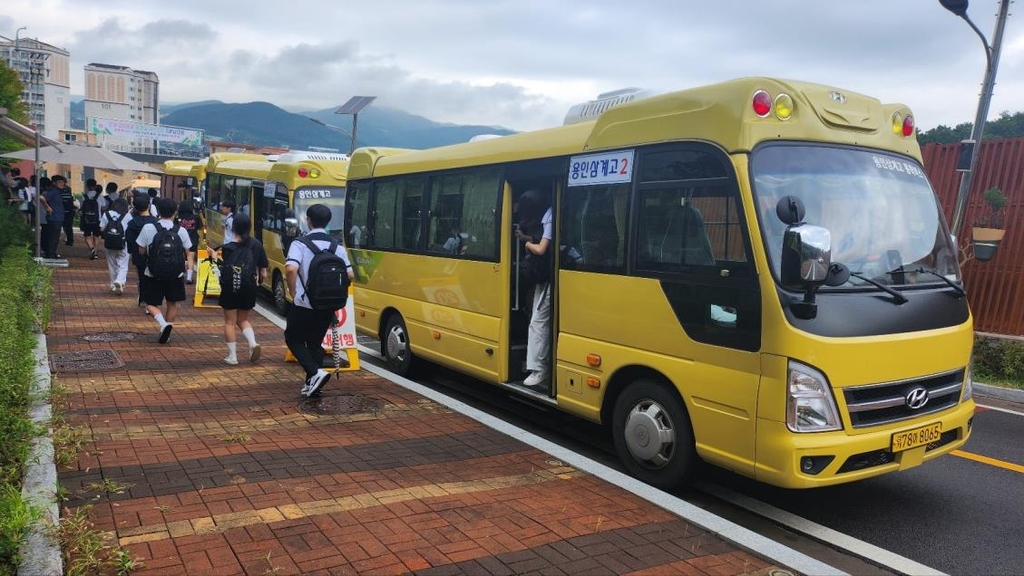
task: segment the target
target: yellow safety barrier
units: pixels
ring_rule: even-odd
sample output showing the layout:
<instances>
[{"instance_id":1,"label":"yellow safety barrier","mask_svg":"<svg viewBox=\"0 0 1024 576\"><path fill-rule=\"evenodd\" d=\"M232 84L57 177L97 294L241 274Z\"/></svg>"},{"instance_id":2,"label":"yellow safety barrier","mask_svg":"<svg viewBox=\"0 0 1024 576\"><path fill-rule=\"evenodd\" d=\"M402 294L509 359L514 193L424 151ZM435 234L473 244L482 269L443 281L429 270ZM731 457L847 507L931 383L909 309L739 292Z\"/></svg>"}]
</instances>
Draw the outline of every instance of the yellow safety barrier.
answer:
<instances>
[{"instance_id":1,"label":"yellow safety barrier","mask_svg":"<svg viewBox=\"0 0 1024 576\"><path fill-rule=\"evenodd\" d=\"M348 299L345 307L336 312L338 327L337 331L340 362L340 366L336 366L334 358L333 335L335 331L329 328L323 339L322 347L324 352L323 369L329 372L337 372L358 371L360 367L355 328L354 289L350 286ZM285 362L296 362L295 358L286 348L285 357Z\"/></svg>"},{"instance_id":2,"label":"yellow safety barrier","mask_svg":"<svg viewBox=\"0 0 1024 576\"><path fill-rule=\"evenodd\" d=\"M193 303L193 307L219 307L219 297L221 290L219 278L215 272L216 264L206 249L199 249L197 253L197 258L195 274L196 288Z\"/></svg>"}]
</instances>

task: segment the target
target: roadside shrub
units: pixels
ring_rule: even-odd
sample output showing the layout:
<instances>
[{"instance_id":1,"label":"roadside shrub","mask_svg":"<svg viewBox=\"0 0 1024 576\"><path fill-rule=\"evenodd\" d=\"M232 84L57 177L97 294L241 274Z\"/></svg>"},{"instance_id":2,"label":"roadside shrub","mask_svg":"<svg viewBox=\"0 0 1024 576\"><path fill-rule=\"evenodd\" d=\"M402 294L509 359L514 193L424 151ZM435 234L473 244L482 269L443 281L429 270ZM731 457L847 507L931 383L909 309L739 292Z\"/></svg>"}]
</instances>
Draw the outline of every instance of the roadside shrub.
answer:
<instances>
[{"instance_id":1,"label":"roadside shrub","mask_svg":"<svg viewBox=\"0 0 1024 576\"><path fill-rule=\"evenodd\" d=\"M6 206L0 206L0 249L10 246L30 246L34 241L33 229L25 222L23 215L19 212Z\"/></svg>"},{"instance_id":2,"label":"roadside shrub","mask_svg":"<svg viewBox=\"0 0 1024 576\"><path fill-rule=\"evenodd\" d=\"M0 249L0 311L0 542L0 575L16 573L18 549L34 513L21 498L21 484L31 439L41 431L27 417L34 366L35 329L45 323L45 316L38 305L49 292L49 273L35 263L26 245L12 244ZM0 241L8 241L10 237L5 222L0 227ZM40 290L41 296L35 294L36 290ZM0 213L8 212L0 208Z\"/></svg>"},{"instance_id":3,"label":"roadside shrub","mask_svg":"<svg viewBox=\"0 0 1024 576\"><path fill-rule=\"evenodd\" d=\"M985 336L975 336L974 351L972 368L974 379L986 383L1005 385L1024 389L1024 341L1006 338L996 338Z\"/></svg>"}]
</instances>

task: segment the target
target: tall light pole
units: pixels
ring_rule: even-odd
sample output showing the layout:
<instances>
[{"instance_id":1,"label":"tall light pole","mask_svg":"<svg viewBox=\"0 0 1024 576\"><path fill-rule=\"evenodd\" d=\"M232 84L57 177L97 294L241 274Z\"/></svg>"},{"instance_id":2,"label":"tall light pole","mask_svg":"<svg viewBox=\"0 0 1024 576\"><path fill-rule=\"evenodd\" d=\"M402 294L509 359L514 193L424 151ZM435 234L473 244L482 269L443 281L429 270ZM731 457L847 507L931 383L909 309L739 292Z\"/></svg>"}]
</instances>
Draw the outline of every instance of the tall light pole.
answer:
<instances>
[{"instance_id":1,"label":"tall light pole","mask_svg":"<svg viewBox=\"0 0 1024 576\"><path fill-rule=\"evenodd\" d=\"M352 142L354 142L354 137L350 131L344 128L328 123L322 121L316 118L308 117L310 121L322 126L331 130L337 131L343 134L348 135L352 138Z\"/></svg>"},{"instance_id":2,"label":"tall light pole","mask_svg":"<svg viewBox=\"0 0 1024 576\"><path fill-rule=\"evenodd\" d=\"M961 173L961 179L951 225L951 233L959 238L973 173L980 151L984 128L993 91L1000 53L1002 39L1011 0L1001 0L991 47L982 33L967 15L968 0L938 0L942 6L957 16L963 18L979 37L985 50L987 63L976 115L970 139L962 142L961 146L968 146L969 160L961 153L962 162L957 168Z\"/></svg>"},{"instance_id":3,"label":"tall light pole","mask_svg":"<svg viewBox=\"0 0 1024 576\"><path fill-rule=\"evenodd\" d=\"M357 121L358 113L369 105L377 97L373 96L354 96L335 112L335 114L351 114L353 118L352 122L350 156L356 148Z\"/></svg>"}]
</instances>

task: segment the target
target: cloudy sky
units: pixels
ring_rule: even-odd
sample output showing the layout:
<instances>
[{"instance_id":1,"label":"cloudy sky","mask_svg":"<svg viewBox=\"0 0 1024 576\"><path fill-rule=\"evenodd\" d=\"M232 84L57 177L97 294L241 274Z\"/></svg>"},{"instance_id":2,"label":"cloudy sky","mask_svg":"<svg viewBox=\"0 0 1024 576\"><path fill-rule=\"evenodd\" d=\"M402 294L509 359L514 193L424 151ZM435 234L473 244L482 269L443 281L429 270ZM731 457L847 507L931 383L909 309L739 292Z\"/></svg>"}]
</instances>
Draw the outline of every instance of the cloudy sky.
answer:
<instances>
[{"instance_id":1,"label":"cloudy sky","mask_svg":"<svg viewBox=\"0 0 1024 576\"><path fill-rule=\"evenodd\" d=\"M330 108L355 95L378 95L378 103L444 122L498 125L521 131L560 124L569 105L593 98L600 92L631 86L666 91L745 76L764 75L813 81L910 105L922 129L974 120L986 60L980 40L965 22L943 9L936 0L721 0L372 0L293 0L286 2L215 0L4 0L0 18L0 35L13 38L18 27L28 26L21 34L70 50L73 94L84 94L84 64L98 62L154 71L160 76L163 103L216 99L231 102L268 101L293 111ZM1004 38L990 118L1024 109L1024 15L1011 12ZM999 0L972 0L968 14L991 42Z\"/></svg>"}]
</instances>

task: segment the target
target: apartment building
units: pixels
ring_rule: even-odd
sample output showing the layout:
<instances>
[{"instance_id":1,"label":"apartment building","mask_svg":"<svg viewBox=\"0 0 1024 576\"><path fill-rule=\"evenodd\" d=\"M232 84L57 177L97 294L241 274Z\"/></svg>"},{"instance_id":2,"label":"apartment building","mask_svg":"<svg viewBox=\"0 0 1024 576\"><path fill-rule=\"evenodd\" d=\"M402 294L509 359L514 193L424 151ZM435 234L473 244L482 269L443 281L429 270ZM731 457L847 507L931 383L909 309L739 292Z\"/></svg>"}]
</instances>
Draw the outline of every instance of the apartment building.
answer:
<instances>
[{"instance_id":1,"label":"apartment building","mask_svg":"<svg viewBox=\"0 0 1024 576\"><path fill-rule=\"evenodd\" d=\"M159 79L156 73L122 66L90 62L85 68L85 98L84 107L86 130L98 136L98 143L109 149L122 152L154 153L157 149L157 142L152 138L146 138L146 125L156 125L159 118Z\"/></svg>"},{"instance_id":2,"label":"apartment building","mask_svg":"<svg viewBox=\"0 0 1024 576\"><path fill-rule=\"evenodd\" d=\"M27 104L30 117L29 122L37 127L45 137L57 140L61 130L70 128L70 54L67 50L30 38L19 38L17 32L14 40L0 35L0 56L7 65L18 72L23 86L22 100Z\"/></svg>"}]
</instances>

